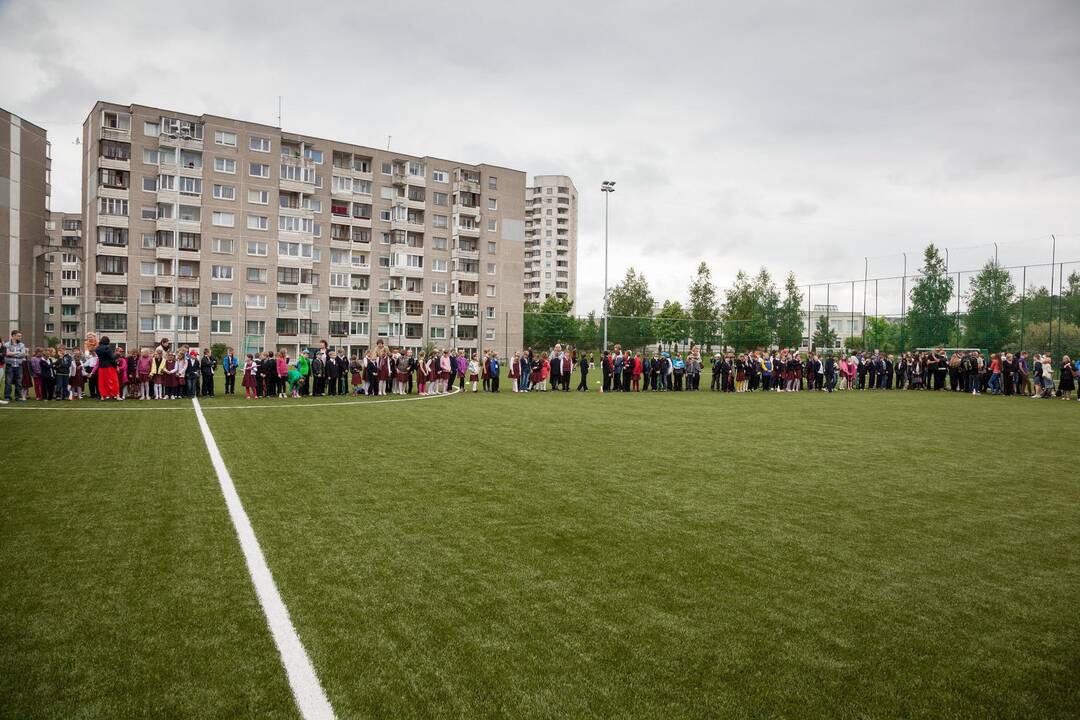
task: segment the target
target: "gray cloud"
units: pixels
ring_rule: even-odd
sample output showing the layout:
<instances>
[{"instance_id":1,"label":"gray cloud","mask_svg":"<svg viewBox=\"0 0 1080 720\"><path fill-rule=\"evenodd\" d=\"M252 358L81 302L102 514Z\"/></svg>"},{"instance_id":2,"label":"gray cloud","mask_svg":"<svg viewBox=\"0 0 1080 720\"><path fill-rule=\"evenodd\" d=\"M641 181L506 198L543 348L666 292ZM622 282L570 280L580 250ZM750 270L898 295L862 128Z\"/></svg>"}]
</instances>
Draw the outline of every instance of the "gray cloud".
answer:
<instances>
[{"instance_id":1,"label":"gray cloud","mask_svg":"<svg viewBox=\"0 0 1080 720\"><path fill-rule=\"evenodd\" d=\"M801 282L861 277L865 255L876 273L899 273L906 250L912 270L927 240L955 247L957 262L979 265L999 242L1003 259L1048 259L1048 233L1060 232L1059 255L1080 259L1080 132L1080 5L1073 0L922 2L645 3L641 2L556 4L543 13L512 3L451 4L413 1L375 8L359 3L324 3L302 7L280 0L249 4L187 2L182 13L163 12L155 3L8 0L0 3L0 104L46 126L54 143L53 208L78 208L79 154L72 142L93 102L102 97L275 123L278 96L283 95L285 128L377 146L391 140L401 150L572 176L581 195L578 308L597 307L602 296L603 210L599 181L615 178L618 190L611 199L611 279L620 278L631 264L645 272L657 297L684 300L687 279L700 259L711 263L718 284L765 264L778 280L794 269Z\"/></svg>"}]
</instances>

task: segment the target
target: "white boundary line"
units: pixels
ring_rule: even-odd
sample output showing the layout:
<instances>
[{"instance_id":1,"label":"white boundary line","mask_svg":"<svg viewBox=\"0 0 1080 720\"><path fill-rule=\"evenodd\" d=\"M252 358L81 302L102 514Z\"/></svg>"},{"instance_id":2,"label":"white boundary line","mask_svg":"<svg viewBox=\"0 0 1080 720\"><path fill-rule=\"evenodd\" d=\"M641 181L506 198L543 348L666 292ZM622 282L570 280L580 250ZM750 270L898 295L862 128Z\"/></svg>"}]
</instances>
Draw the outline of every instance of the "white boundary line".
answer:
<instances>
[{"instance_id":1,"label":"white boundary line","mask_svg":"<svg viewBox=\"0 0 1080 720\"><path fill-rule=\"evenodd\" d=\"M335 715L316 674L314 668L290 618L288 610L280 595L248 517L204 416L197 398L193 398L194 411L214 468L254 586L274 641L279 651L299 713L306 720L333 720Z\"/></svg>"},{"instance_id":2,"label":"white boundary line","mask_svg":"<svg viewBox=\"0 0 1080 720\"><path fill-rule=\"evenodd\" d=\"M430 400L447 397L460 393L459 389L455 387L450 392L438 395L408 396L396 399L368 400L355 400L336 402L306 402L302 400L295 402L285 400L279 403L273 401L269 402L224 406L210 406L202 409L206 411L245 410L268 409L324 407L337 407L353 405L367 405L413 401ZM69 412L151 412L186 411L191 408L185 403L173 406L132 406L125 403L140 403L145 402L140 400L127 400L123 404L107 401L84 400L79 402L94 403L100 407L69 407L63 404L56 406L52 404L44 405L17 405L13 404L3 407L0 412L48 411ZM158 401L145 401L153 404Z\"/></svg>"}]
</instances>

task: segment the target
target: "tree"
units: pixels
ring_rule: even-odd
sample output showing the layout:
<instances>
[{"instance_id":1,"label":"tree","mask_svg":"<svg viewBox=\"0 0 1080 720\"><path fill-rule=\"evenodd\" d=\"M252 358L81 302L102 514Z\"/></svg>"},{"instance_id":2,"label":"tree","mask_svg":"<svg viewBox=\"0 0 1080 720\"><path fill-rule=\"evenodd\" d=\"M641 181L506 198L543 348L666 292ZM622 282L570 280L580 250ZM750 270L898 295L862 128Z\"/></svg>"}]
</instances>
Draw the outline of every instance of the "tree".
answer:
<instances>
[{"instance_id":1,"label":"tree","mask_svg":"<svg viewBox=\"0 0 1080 720\"><path fill-rule=\"evenodd\" d=\"M739 270L732 286L727 291L721 317L722 317L723 342L736 350L743 350L766 346L772 336L761 300L760 282L752 284L749 278L743 271ZM761 273L757 279L761 281Z\"/></svg>"},{"instance_id":2,"label":"tree","mask_svg":"<svg viewBox=\"0 0 1080 720\"><path fill-rule=\"evenodd\" d=\"M619 343L627 347L640 347L646 344L651 338L653 298L644 275L636 273L634 268L630 267L621 283L610 289L608 296L608 335L610 343Z\"/></svg>"},{"instance_id":3,"label":"tree","mask_svg":"<svg viewBox=\"0 0 1080 720\"><path fill-rule=\"evenodd\" d=\"M830 348L835 348L838 344L838 340L836 332L832 330L827 316L822 315L818 318L812 340L812 344L815 349Z\"/></svg>"},{"instance_id":4,"label":"tree","mask_svg":"<svg viewBox=\"0 0 1080 720\"><path fill-rule=\"evenodd\" d=\"M783 303L780 307L777 315L776 330L777 344L783 348L795 348L800 346L803 336L804 326L802 316L802 303L803 297L796 283L794 273L789 272L785 285L785 295Z\"/></svg>"},{"instance_id":5,"label":"tree","mask_svg":"<svg viewBox=\"0 0 1080 720\"><path fill-rule=\"evenodd\" d=\"M910 291L910 308L907 312L905 333L906 339L905 346L922 347L934 347L946 344L953 322L949 315L947 307L953 291L953 280L947 276L944 260L932 242L925 248L923 265Z\"/></svg>"},{"instance_id":6,"label":"tree","mask_svg":"<svg viewBox=\"0 0 1080 720\"><path fill-rule=\"evenodd\" d=\"M556 344L576 341L579 331L578 321L571 315L573 300L549 296L541 305L525 302L523 339L526 347L547 348Z\"/></svg>"},{"instance_id":7,"label":"tree","mask_svg":"<svg viewBox=\"0 0 1080 720\"><path fill-rule=\"evenodd\" d=\"M965 318L964 341L966 346L987 348L992 352L1000 351L1012 342L1016 333L1016 321L1013 302L1015 289L1010 273L991 259L971 281L967 295L968 307Z\"/></svg>"},{"instance_id":8,"label":"tree","mask_svg":"<svg viewBox=\"0 0 1080 720\"><path fill-rule=\"evenodd\" d=\"M1050 347L1051 328L1049 322L1037 322L1025 326L1022 345L1018 340L1006 346L1007 350L1017 352L1024 350L1039 352L1053 352L1054 356L1068 355L1075 360L1080 354L1080 325L1065 322L1053 324L1052 332L1054 349Z\"/></svg>"},{"instance_id":9,"label":"tree","mask_svg":"<svg viewBox=\"0 0 1080 720\"><path fill-rule=\"evenodd\" d=\"M882 317L871 316L865 319L865 343L859 346L869 351L878 350L887 353L893 353L901 350L901 325Z\"/></svg>"},{"instance_id":10,"label":"tree","mask_svg":"<svg viewBox=\"0 0 1080 720\"><path fill-rule=\"evenodd\" d=\"M211 354L219 363L229 350L227 344L218 342L211 345Z\"/></svg>"},{"instance_id":11,"label":"tree","mask_svg":"<svg viewBox=\"0 0 1080 720\"><path fill-rule=\"evenodd\" d=\"M653 332L656 338L662 343L673 344L688 339L690 328L689 316L683 309L680 303L676 301L665 301L663 307L653 319Z\"/></svg>"},{"instance_id":12,"label":"tree","mask_svg":"<svg viewBox=\"0 0 1080 720\"><path fill-rule=\"evenodd\" d=\"M590 311L586 317L579 320L578 339L576 344L579 349L586 350L595 350L599 348L602 342L602 329L600 321L597 319L595 311Z\"/></svg>"},{"instance_id":13,"label":"tree","mask_svg":"<svg viewBox=\"0 0 1080 720\"><path fill-rule=\"evenodd\" d=\"M695 341L704 345L707 351L711 351L712 343L717 334L719 312L715 287L711 279L711 274L707 264L702 260L697 269L697 273L689 287L689 296L688 309L689 317L693 321L691 335Z\"/></svg>"},{"instance_id":14,"label":"tree","mask_svg":"<svg viewBox=\"0 0 1080 720\"><path fill-rule=\"evenodd\" d=\"M60 338L55 336L46 336L45 341L46 339L47 346L54 349L59 347L61 343Z\"/></svg>"}]
</instances>

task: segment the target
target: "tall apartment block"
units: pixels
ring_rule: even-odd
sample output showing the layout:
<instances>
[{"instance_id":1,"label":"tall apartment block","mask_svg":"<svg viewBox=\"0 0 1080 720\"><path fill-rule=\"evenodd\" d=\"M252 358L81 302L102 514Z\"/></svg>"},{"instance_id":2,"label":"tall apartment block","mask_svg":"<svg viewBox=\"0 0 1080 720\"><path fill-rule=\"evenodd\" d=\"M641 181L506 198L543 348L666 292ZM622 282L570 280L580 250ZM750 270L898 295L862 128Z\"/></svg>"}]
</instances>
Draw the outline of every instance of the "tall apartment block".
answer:
<instances>
[{"instance_id":1,"label":"tall apartment block","mask_svg":"<svg viewBox=\"0 0 1080 720\"><path fill-rule=\"evenodd\" d=\"M52 212L46 224L47 241L45 251L41 258L45 268L44 290L46 295L43 322L43 334L45 338L59 338L63 346L73 348L81 346L88 324L88 314L94 312L83 303L82 288L84 273L86 245L82 236L82 217L80 213ZM40 344L41 340L35 339L34 344Z\"/></svg>"},{"instance_id":2,"label":"tall apartment block","mask_svg":"<svg viewBox=\"0 0 1080 720\"><path fill-rule=\"evenodd\" d=\"M541 303L549 297L576 299L576 267L578 200L576 188L569 177L558 175L541 175L534 177L531 185L527 188L526 203L524 274L523 290L525 301Z\"/></svg>"},{"instance_id":3,"label":"tall apartment block","mask_svg":"<svg viewBox=\"0 0 1080 720\"><path fill-rule=\"evenodd\" d=\"M15 329L21 330L27 343L40 343L43 339L43 318L46 296L44 291L45 267L37 258L46 244L45 231L49 206L50 184L50 150L45 130L5 110L0 109L0 320L4 320L3 335Z\"/></svg>"},{"instance_id":4,"label":"tall apartment block","mask_svg":"<svg viewBox=\"0 0 1080 720\"><path fill-rule=\"evenodd\" d=\"M93 328L126 345L152 346L161 336L204 347L223 342L241 352L282 348L293 352L323 341L353 353L383 341L392 347L491 348L507 354L520 346L522 333L522 282L525 227L525 173L500 167L415 156L298 134L254 122L140 106L98 102L83 125L83 192L86 250L84 303L93 303Z\"/></svg>"}]
</instances>

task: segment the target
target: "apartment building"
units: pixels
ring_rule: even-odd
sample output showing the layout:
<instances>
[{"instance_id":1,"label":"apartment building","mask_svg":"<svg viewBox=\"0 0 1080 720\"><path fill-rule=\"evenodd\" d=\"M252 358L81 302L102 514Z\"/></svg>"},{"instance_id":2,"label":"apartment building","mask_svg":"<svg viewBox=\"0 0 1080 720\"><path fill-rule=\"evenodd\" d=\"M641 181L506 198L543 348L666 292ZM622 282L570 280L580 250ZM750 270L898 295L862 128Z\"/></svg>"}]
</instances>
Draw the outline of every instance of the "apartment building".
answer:
<instances>
[{"instance_id":1,"label":"apartment building","mask_svg":"<svg viewBox=\"0 0 1080 720\"><path fill-rule=\"evenodd\" d=\"M46 294L42 325L44 338L59 338L63 346L71 348L78 347L84 339L88 323L88 315L94 311L83 303L83 285L86 246L82 236L82 217L80 213L51 212L46 223L46 252L40 256L45 269L44 290Z\"/></svg>"},{"instance_id":2,"label":"apartment building","mask_svg":"<svg viewBox=\"0 0 1080 720\"><path fill-rule=\"evenodd\" d=\"M21 330L27 343L41 343L43 336L43 321L46 296L43 290L46 268L38 259L46 243L45 232L50 197L50 148L44 129L6 110L0 109L0 319L4 320L3 333L5 337L13 329Z\"/></svg>"},{"instance_id":3,"label":"apartment building","mask_svg":"<svg viewBox=\"0 0 1080 720\"><path fill-rule=\"evenodd\" d=\"M525 243L523 293L525 301L541 303L549 297L576 299L576 273L578 200L576 188L569 177L560 175L540 175L534 177L526 193Z\"/></svg>"},{"instance_id":4,"label":"apartment building","mask_svg":"<svg viewBox=\"0 0 1080 720\"><path fill-rule=\"evenodd\" d=\"M242 352L282 348L292 353L324 340L353 354L382 340L390 346L420 349L429 345L510 352L521 346L525 173L501 167L417 156L292 133L255 122L141 106L98 102L83 125L83 217L88 246L85 265L85 302L94 302L93 327L123 343L149 346L162 336L205 347L222 342Z\"/></svg>"}]
</instances>

